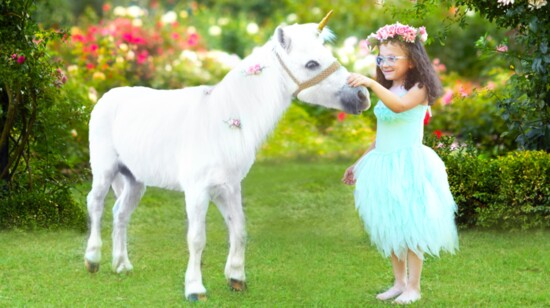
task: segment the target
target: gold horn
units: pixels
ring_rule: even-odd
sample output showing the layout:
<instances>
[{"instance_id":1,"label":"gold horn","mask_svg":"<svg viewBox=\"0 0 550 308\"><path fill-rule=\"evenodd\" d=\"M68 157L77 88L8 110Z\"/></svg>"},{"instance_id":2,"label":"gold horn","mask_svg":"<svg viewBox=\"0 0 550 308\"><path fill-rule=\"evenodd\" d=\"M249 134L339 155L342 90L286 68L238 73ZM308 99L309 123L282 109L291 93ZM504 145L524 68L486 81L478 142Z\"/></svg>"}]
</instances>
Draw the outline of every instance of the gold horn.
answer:
<instances>
[{"instance_id":1,"label":"gold horn","mask_svg":"<svg viewBox=\"0 0 550 308\"><path fill-rule=\"evenodd\" d=\"M322 20L319 24L318 27L319 32L321 32L325 26L333 12L333 10L330 10L327 14Z\"/></svg>"}]
</instances>

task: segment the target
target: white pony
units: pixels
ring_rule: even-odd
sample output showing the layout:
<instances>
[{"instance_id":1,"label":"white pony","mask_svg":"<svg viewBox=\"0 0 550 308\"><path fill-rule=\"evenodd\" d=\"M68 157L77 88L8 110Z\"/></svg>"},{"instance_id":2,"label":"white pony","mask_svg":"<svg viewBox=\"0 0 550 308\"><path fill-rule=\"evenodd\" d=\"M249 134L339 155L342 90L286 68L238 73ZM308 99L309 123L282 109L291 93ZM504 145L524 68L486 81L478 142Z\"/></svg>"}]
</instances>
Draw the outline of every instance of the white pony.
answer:
<instances>
[{"instance_id":1,"label":"white pony","mask_svg":"<svg viewBox=\"0 0 550 308\"><path fill-rule=\"evenodd\" d=\"M346 80L349 74L323 45L329 31L322 29L326 20L321 23L278 27L270 41L247 57L215 86L202 86L173 90L158 90L142 87L125 87L112 89L101 98L92 112L89 127L90 157L93 180L92 188L87 198L91 230L85 254L85 263L88 271L95 272L99 269L101 250L100 222L104 206L104 199L111 185L117 198L113 210L113 244L112 269L118 273L132 270L127 251L127 224L145 190L145 185L184 191L188 225L187 239L189 251L189 260L185 278L185 297L191 301L206 299L206 290L202 282L201 255L206 243L205 219L210 199L216 204L228 225L230 248L224 273L233 290L245 290L245 218L241 201L241 182L253 164L257 150L290 104L293 96L305 102L357 114L371 106L366 90L348 87Z\"/></svg>"}]
</instances>

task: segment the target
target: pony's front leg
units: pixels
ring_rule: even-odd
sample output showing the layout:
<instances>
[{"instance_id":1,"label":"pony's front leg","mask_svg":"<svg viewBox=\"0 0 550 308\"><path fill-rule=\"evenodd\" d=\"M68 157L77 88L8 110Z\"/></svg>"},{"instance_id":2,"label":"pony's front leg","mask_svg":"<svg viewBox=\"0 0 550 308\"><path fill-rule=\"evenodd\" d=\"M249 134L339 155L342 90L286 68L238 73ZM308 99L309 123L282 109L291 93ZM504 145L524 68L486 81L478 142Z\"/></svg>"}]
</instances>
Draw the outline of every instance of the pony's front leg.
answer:
<instances>
[{"instance_id":1,"label":"pony's front leg","mask_svg":"<svg viewBox=\"0 0 550 308\"><path fill-rule=\"evenodd\" d=\"M235 184L226 184L216 187L216 192L214 201L218 207L224 218L228 228L230 245L228 258L225 268L225 275L229 282L231 289L235 291L244 291L246 288L245 279L245 248L246 244L245 215L242 207L241 188L240 182Z\"/></svg>"},{"instance_id":2,"label":"pony's front leg","mask_svg":"<svg viewBox=\"0 0 550 308\"><path fill-rule=\"evenodd\" d=\"M187 238L189 253L189 259L185 277L185 296L190 301L199 301L206 300L206 289L203 284L202 280L201 265L201 261L202 253L206 243L206 217L209 201L208 191L204 190L189 190L185 192L186 209L188 220L188 227Z\"/></svg>"}]
</instances>

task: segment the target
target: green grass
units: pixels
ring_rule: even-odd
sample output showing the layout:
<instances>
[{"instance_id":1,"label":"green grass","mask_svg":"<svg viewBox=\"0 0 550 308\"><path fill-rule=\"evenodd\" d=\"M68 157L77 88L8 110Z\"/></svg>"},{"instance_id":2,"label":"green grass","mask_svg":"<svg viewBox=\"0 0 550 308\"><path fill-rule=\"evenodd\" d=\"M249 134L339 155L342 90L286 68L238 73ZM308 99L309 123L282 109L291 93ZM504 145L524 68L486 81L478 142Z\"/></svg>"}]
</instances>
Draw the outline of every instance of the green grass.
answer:
<instances>
[{"instance_id":1,"label":"green grass","mask_svg":"<svg viewBox=\"0 0 550 308\"><path fill-rule=\"evenodd\" d=\"M347 307L373 307L390 305L375 300L373 296L393 283L389 260L382 258L370 244L354 209L353 189L339 183L346 163L260 163L253 167L243 186L248 235L247 262L248 291L240 293L229 292L223 273L227 251L227 233L222 219L215 206L211 205L207 224L208 240L203 259L203 276L209 297L208 302L197 306L218 307L277 307L298 306ZM133 217L129 232L129 253L135 269L131 274L117 275L110 271L110 233L112 196L105 211L103 234L104 246L100 272L92 275L86 272L83 263L83 254L87 235L72 231L0 232L0 307L179 307L188 305L183 296L183 283L187 257L183 194L155 189L149 189ZM427 257L423 275L423 299L416 306L443 307L538 307L550 305L550 257L550 231L518 232L505 232L462 230L460 234L461 251L455 256L444 254L441 259ZM88 186L78 188L77 193L84 199Z\"/></svg>"}]
</instances>

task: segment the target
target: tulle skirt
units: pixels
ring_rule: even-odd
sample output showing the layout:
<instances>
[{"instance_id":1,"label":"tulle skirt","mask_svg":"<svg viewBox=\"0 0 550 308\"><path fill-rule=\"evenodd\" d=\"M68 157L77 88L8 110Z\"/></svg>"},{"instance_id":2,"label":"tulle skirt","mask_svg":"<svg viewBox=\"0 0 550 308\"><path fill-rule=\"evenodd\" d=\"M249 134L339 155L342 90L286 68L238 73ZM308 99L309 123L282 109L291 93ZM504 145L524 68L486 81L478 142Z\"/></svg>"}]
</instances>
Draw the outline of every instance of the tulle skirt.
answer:
<instances>
[{"instance_id":1,"label":"tulle skirt","mask_svg":"<svg viewBox=\"0 0 550 308\"><path fill-rule=\"evenodd\" d=\"M446 170L444 164L437 154L430 148L423 145L419 145L389 152L382 152L375 149L363 157L355 167L356 184L355 197L357 211L362 219L373 244L377 247L381 254L387 257L393 253L400 259L404 259L409 249L422 258L424 252L438 257L441 250L453 253L458 249L458 239L456 225L454 219L457 207L449 188Z\"/></svg>"}]
</instances>

